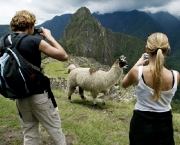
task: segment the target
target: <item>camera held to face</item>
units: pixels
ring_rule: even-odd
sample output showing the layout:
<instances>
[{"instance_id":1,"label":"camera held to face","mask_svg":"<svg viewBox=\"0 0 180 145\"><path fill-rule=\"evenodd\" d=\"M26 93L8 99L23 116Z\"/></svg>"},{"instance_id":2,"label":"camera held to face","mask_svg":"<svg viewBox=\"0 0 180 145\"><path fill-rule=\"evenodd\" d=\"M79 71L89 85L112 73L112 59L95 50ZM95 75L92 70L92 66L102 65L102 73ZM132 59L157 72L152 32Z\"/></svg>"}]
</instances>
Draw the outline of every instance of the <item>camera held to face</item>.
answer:
<instances>
[{"instance_id":1,"label":"camera held to face","mask_svg":"<svg viewBox=\"0 0 180 145\"><path fill-rule=\"evenodd\" d=\"M148 54L144 54L144 58L145 60L148 59L149 59L149 58Z\"/></svg>"},{"instance_id":2,"label":"camera held to face","mask_svg":"<svg viewBox=\"0 0 180 145\"><path fill-rule=\"evenodd\" d=\"M150 64L149 63L149 58L148 54L144 54L144 60L147 60L145 64L146 65Z\"/></svg>"},{"instance_id":3,"label":"camera held to face","mask_svg":"<svg viewBox=\"0 0 180 145\"><path fill-rule=\"evenodd\" d=\"M40 28L34 28L34 36L36 34L40 35L41 32L42 34L42 29Z\"/></svg>"}]
</instances>

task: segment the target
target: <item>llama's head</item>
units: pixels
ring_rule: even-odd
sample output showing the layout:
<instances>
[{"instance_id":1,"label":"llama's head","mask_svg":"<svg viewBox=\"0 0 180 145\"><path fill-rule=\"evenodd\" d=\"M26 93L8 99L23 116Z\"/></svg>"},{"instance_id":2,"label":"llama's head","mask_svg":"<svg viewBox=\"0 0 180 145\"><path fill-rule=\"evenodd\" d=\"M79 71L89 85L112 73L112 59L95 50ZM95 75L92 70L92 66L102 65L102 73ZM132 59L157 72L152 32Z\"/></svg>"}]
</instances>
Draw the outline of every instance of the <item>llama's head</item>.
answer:
<instances>
[{"instance_id":1,"label":"llama's head","mask_svg":"<svg viewBox=\"0 0 180 145\"><path fill-rule=\"evenodd\" d=\"M77 67L73 64L72 64L68 66L67 71L69 73L74 69Z\"/></svg>"},{"instance_id":2,"label":"llama's head","mask_svg":"<svg viewBox=\"0 0 180 145\"><path fill-rule=\"evenodd\" d=\"M128 68L128 64L126 60L125 59L127 58L123 55L122 54L119 58L119 66L122 68Z\"/></svg>"}]
</instances>

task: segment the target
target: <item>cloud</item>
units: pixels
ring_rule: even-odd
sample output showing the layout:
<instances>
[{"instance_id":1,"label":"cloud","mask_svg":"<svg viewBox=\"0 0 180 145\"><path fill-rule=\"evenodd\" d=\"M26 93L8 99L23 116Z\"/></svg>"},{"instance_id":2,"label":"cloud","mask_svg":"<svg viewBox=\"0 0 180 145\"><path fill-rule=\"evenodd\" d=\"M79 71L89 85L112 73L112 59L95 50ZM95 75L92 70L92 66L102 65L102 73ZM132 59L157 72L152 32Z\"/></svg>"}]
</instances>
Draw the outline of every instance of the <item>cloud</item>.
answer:
<instances>
[{"instance_id":1,"label":"cloud","mask_svg":"<svg viewBox=\"0 0 180 145\"><path fill-rule=\"evenodd\" d=\"M0 0L1 5L0 12L0 24L9 24L16 11L20 10L25 9L35 14L39 23L52 19L54 16L69 13L73 14L74 13L81 7L87 7L91 12L91 13L95 12L104 13L110 13L116 11L128 11L136 9L138 10L155 12L160 11L167 11L174 15L180 15L180 11L178 7L180 5L180 1L178 0L150 0L152 1L146 0L94 0L52 0L45 0L47 1L39 0L10 0L6 1L4 0Z\"/></svg>"},{"instance_id":2,"label":"cloud","mask_svg":"<svg viewBox=\"0 0 180 145\"><path fill-rule=\"evenodd\" d=\"M167 11L173 15L178 16L180 16L180 8L179 10L180 1L176 0L174 1L170 1L167 3L163 5L161 5L154 7L156 6L150 6L152 7L148 6L147 6L139 10L145 11L149 11L153 13L155 13L161 11Z\"/></svg>"},{"instance_id":3,"label":"cloud","mask_svg":"<svg viewBox=\"0 0 180 145\"><path fill-rule=\"evenodd\" d=\"M180 16L180 10L179 5L180 7L180 1L178 0L176 1L174 1L170 3L169 4L164 6L164 10L166 10L170 12L171 14L175 15Z\"/></svg>"}]
</instances>

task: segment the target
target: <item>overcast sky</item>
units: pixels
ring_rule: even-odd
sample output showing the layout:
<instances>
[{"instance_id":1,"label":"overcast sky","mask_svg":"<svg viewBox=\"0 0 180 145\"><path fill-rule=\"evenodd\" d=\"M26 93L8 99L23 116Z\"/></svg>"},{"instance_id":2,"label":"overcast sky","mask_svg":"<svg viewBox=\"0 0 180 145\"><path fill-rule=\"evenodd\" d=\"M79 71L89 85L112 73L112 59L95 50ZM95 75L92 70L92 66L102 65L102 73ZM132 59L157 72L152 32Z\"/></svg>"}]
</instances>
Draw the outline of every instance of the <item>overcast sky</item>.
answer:
<instances>
[{"instance_id":1,"label":"overcast sky","mask_svg":"<svg viewBox=\"0 0 180 145\"><path fill-rule=\"evenodd\" d=\"M0 25L5 24L9 24L16 11L22 10L24 9L29 11L35 14L37 19L37 24L41 24L43 22L47 20L51 20L54 16L58 15L59 16L68 13L74 14L80 7L87 7L91 12L92 13L97 11L100 13L108 13L116 11L128 11L136 9L138 10L145 11L157 12L158 11L167 11L172 14L180 16L180 0L0 0Z\"/></svg>"}]
</instances>

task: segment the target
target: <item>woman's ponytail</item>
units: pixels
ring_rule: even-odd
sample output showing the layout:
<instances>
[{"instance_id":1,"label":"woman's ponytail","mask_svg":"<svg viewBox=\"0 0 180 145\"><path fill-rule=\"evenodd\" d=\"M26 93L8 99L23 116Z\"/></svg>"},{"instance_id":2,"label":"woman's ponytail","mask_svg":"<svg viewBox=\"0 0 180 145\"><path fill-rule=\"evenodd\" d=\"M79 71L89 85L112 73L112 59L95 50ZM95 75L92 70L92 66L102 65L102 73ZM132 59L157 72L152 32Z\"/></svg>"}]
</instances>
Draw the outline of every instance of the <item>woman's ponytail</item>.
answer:
<instances>
[{"instance_id":1,"label":"woman's ponytail","mask_svg":"<svg viewBox=\"0 0 180 145\"><path fill-rule=\"evenodd\" d=\"M156 57L155 66L155 68L153 74L153 85L154 93L153 97L152 97L154 101L158 100L160 97L161 92L162 80L162 71L164 64L164 56L161 49L158 49Z\"/></svg>"}]
</instances>

